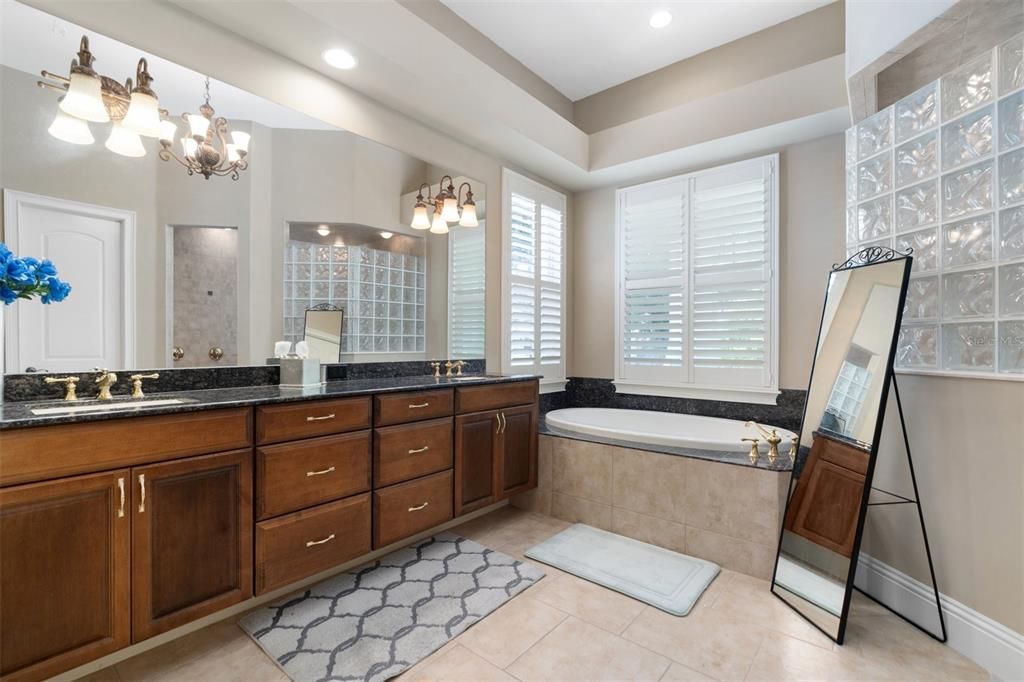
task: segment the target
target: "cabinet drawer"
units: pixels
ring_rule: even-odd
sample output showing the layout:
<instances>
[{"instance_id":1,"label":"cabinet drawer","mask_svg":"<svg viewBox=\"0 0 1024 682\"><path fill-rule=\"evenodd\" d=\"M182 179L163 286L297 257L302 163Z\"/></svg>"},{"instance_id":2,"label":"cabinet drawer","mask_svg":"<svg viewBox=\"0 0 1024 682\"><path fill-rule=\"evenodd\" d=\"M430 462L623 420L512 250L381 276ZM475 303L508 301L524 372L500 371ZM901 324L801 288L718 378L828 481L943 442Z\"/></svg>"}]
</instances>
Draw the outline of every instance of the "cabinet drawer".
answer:
<instances>
[{"instance_id":1,"label":"cabinet drawer","mask_svg":"<svg viewBox=\"0 0 1024 682\"><path fill-rule=\"evenodd\" d=\"M445 471L440 473L382 489L374 492L374 547L379 548L448 521L452 518L452 471Z\"/></svg>"},{"instance_id":2,"label":"cabinet drawer","mask_svg":"<svg viewBox=\"0 0 1024 682\"><path fill-rule=\"evenodd\" d=\"M370 551L371 529L371 510L370 495L366 493L256 524L256 593L261 594L346 562Z\"/></svg>"},{"instance_id":3,"label":"cabinet drawer","mask_svg":"<svg viewBox=\"0 0 1024 682\"><path fill-rule=\"evenodd\" d=\"M366 491L370 489L370 462L371 432L366 431L259 447L256 452L257 482L257 517L263 519Z\"/></svg>"},{"instance_id":4,"label":"cabinet drawer","mask_svg":"<svg viewBox=\"0 0 1024 682\"><path fill-rule=\"evenodd\" d=\"M526 381L492 385L460 388L455 389L456 413L480 412L518 405L529 404L537 401L538 385L537 381Z\"/></svg>"},{"instance_id":5,"label":"cabinet drawer","mask_svg":"<svg viewBox=\"0 0 1024 682\"><path fill-rule=\"evenodd\" d=\"M452 467L452 418L444 418L426 422L380 428L376 430L374 438L374 486L379 487L401 482Z\"/></svg>"},{"instance_id":6,"label":"cabinet drawer","mask_svg":"<svg viewBox=\"0 0 1024 682\"><path fill-rule=\"evenodd\" d=\"M308 401L294 404L258 407L256 411L256 443L261 444L285 441L370 428L370 397L344 399Z\"/></svg>"},{"instance_id":7,"label":"cabinet drawer","mask_svg":"<svg viewBox=\"0 0 1024 682\"><path fill-rule=\"evenodd\" d=\"M374 397L375 405L375 425L382 426L430 419L451 415L453 411L453 391L449 389L378 395Z\"/></svg>"}]
</instances>

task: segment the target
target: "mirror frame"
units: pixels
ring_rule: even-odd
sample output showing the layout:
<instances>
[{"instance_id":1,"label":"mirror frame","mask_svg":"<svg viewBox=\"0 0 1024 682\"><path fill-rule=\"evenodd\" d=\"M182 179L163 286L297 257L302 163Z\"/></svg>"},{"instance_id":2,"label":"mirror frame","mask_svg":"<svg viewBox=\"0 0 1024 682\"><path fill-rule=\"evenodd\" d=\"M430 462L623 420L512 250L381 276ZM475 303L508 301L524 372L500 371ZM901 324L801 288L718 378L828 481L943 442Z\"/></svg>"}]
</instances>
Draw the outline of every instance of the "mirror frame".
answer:
<instances>
[{"instance_id":1,"label":"mirror frame","mask_svg":"<svg viewBox=\"0 0 1024 682\"><path fill-rule=\"evenodd\" d=\"M822 339L822 329L827 308L828 286L836 273L870 267L892 262L903 261L904 268L880 399L858 515L858 519L846 582L838 630L836 634L829 633L776 591L776 578L785 530L785 523L781 524L777 549L770 585L770 590L777 598L837 644L844 642L856 572L881 434L883 428L892 378L894 373L894 361L906 300L913 259L911 249L901 252L887 247L875 246L862 249L840 264L833 264L826 280L826 294L823 305L800 426L797 433L802 436L807 415L807 401L813 384L815 367ZM787 498L782 520L788 516L797 471L794 465L787 489Z\"/></svg>"},{"instance_id":2,"label":"mirror frame","mask_svg":"<svg viewBox=\"0 0 1024 682\"><path fill-rule=\"evenodd\" d=\"M339 329L339 350L337 359L322 364L336 364L341 363L342 348L341 339L344 333L345 309L328 303L322 303L305 309L303 317L303 340L305 340L306 334L308 327L308 317L310 312L339 312L341 315Z\"/></svg>"}]
</instances>

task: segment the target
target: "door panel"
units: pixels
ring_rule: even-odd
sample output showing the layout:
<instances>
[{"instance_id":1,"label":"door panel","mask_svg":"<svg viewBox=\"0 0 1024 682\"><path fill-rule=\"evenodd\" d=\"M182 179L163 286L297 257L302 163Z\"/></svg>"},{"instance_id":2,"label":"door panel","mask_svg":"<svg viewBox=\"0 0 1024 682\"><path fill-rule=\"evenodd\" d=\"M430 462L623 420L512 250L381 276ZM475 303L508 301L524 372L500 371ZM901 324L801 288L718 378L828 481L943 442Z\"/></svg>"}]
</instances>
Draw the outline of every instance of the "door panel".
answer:
<instances>
[{"instance_id":1,"label":"door panel","mask_svg":"<svg viewBox=\"0 0 1024 682\"><path fill-rule=\"evenodd\" d=\"M140 641L246 599L252 595L252 455L250 449L200 457L132 469L133 510L133 640Z\"/></svg>"},{"instance_id":2,"label":"door panel","mask_svg":"<svg viewBox=\"0 0 1024 682\"><path fill-rule=\"evenodd\" d=\"M537 408L533 405L514 408L509 408L502 411L503 428L501 432L502 446L500 450L501 460L498 465L501 473L500 491L502 496L508 496L536 486L537 474Z\"/></svg>"},{"instance_id":3,"label":"door panel","mask_svg":"<svg viewBox=\"0 0 1024 682\"><path fill-rule=\"evenodd\" d=\"M459 515L490 504L498 499L497 481L495 465L498 443L498 423L497 412L491 412L456 416L455 424L455 516Z\"/></svg>"},{"instance_id":4,"label":"door panel","mask_svg":"<svg viewBox=\"0 0 1024 682\"><path fill-rule=\"evenodd\" d=\"M121 487L127 485L130 472L126 469L0 490L0 674L6 679L43 679L112 652L130 644L130 514L121 501Z\"/></svg>"}]
</instances>

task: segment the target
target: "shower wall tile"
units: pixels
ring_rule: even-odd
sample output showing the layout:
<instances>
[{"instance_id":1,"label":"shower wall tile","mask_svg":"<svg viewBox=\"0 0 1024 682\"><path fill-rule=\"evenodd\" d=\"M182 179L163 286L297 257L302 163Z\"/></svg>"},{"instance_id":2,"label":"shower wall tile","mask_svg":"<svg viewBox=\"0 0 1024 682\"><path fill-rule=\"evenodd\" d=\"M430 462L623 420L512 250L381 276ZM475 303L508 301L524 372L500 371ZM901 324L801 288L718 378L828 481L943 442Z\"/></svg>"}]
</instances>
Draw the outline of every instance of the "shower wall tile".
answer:
<instances>
[{"instance_id":1,"label":"shower wall tile","mask_svg":"<svg viewBox=\"0 0 1024 682\"><path fill-rule=\"evenodd\" d=\"M937 319L939 315L939 276L929 276L927 277L916 277L910 280L907 293L904 315L907 320Z\"/></svg>"},{"instance_id":2,"label":"shower wall tile","mask_svg":"<svg viewBox=\"0 0 1024 682\"><path fill-rule=\"evenodd\" d=\"M956 267L987 262L991 261L993 257L993 236L992 215L986 215L981 217L949 224L943 227L943 267Z\"/></svg>"},{"instance_id":3,"label":"shower wall tile","mask_svg":"<svg viewBox=\"0 0 1024 682\"><path fill-rule=\"evenodd\" d=\"M891 234L893 222L892 217L892 199L889 195L858 205L858 213L859 237L861 241L870 241Z\"/></svg>"},{"instance_id":4,"label":"shower wall tile","mask_svg":"<svg viewBox=\"0 0 1024 682\"><path fill-rule=\"evenodd\" d=\"M937 228L933 228L897 235L895 239L895 249L905 253L908 249L912 250L914 260L912 267L914 273L935 271L938 266L939 242Z\"/></svg>"},{"instance_id":5,"label":"shower wall tile","mask_svg":"<svg viewBox=\"0 0 1024 682\"><path fill-rule=\"evenodd\" d=\"M1002 210L999 216L1000 229L999 244L999 257L1005 259L1024 257L1024 206Z\"/></svg>"},{"instance_id":6,"label":"shower wall tile","mask_svg":"<svg viewBox=\"0 0 1024 682\"><path fill-rule=\"evenodd\" d=\"M889 153L883 153L858 165L857 184L857 196L862 199L867 199L888 191L892 188L892 161Z\"/></svg>"},{"instance_id":7,"label":"shower wall tile","mask_svg":"<svg viewBox=\"0 0 1024 682\"><path fill-rule=\"evenodd\" d=\"M942 329L943 368L953 370L990 370L994 368L994 357L995 343L993 323L971 323L967 324L943 324Z\"/></svg>"},{"instance_id":8,"label":"shower wall tile","mask_svg":"<svg viewBox=\"0 0 1024 682\"><path fill-rule=\"evenodd\" d=\"M866 119L860 123L857 129L858 147L858 158L866 159L892 145L893 134L892 129L892 108L890 107Z\"/></svg>"},{"instance_id":9,"label":"shower wall tile","mask_svg":"<svg viewBox=\"0 0 1024 682\"><path fill-rule=\"evenodd\" d=\"M938 327L934 325L904 325L900 331L897 347L897 362L899 366L917 368L937 368L938 342Z\"/></svg>"},{"instance_id":10,"label":"shower wall tile","mask_svg":"<svg viewBox=\"0 0 1024 682\"><path fill-rule=\"evenodd\" d=\"M1016 151L1001 155L999 159L999 193L1001 206L1006 206L1024 201L1024 147Z\"/></svg>"},{"instance_id":11,"label":"shower wall tile","mask_svg":"<svg viewBox=\"0 0 1024 682\"><path fill-rule=\"evenodd\" d=\"M943 216L947 219L954 219L972 213L992 208L992 185L993 175L992 162L989 161L957 171L943 177Z\"/></svg>"},{"instance_id":12,"label":"shower wall tile","mask_svg":"<svg viewBox=\"0 0 1024 682\"><path fill-rule=\"evenodd\" d=\"M998 108L999 128L998 142L1001 149L1006 150L1024 143L1024 89L1016 94L1000 101Z\"/></svg>"},{"instance_id":13,"label":"shower wall tile","mask_svg":"<svg viewBox=\"0 0 1024 682\"><path fill-rule=\"evenodd\" d=\"M942 275L942 286L943 316L947 318L974 317L987 317L993 314L995 307L995 278L993 268L955 272Z\"/></svg>"},{"instance_id":14,"label":"shower wall tile","mask_svg":"<svg viewBox=\"0 0 1024 682\"><path fill-rule=\"evenodd\" d=\"M1024 316L1024 262L999 266L999 314L1009 316Z\"/></svg>"}]
</instances>

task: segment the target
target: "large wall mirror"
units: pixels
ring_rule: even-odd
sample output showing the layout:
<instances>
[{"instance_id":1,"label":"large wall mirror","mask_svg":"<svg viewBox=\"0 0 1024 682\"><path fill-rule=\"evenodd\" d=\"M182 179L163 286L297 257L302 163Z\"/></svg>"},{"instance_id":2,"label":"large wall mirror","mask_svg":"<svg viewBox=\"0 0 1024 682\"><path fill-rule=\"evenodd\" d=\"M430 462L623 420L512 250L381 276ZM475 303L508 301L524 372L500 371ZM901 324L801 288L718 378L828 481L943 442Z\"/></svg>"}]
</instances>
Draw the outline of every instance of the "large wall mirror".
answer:
<instances>
[{"instance_id":1,"label":"large wall mirror","mask_svg":"<svg viewBox=\"0 0 1024 682\"><path fill-rule=\"evenodd\" d=\"M71 297L57 305L11 305L5 311L4 371L86 371L98 365L112 369L264 364L279 340L300 341L308 330L307 310L329 305L344 313L337 345L317 344L323 362L359 362L484 357L486 187L478 180L336 128L227 84L145 52L145 45L127 45L13 1L5 5L0 56L0 185L4 191L3 240L19 255L51 259L73 288ZM36 86L43 69L64 75L86 34L97 72L119 79L135 77L138 59L145 56L159 104L179 127L172 147L179 157L187 126L180 115L198 111L206 98L231 131L248 135L247 167L236 178L190 174L177 161L160 159L161 143L155 137L107 142L116 124L56 121L60 92ZM475 199L477 226L466 228L453 221L447 234L410 228L417 194L425 182L435 195L445 174L458 189L468 182Z\"/></svg>"},{"instance_id":2,"label":"large wall mirror","mask_svg":"<svg viewBox=\"0 0 1024 682\"><path fill-rule=\"evenodd\" d=\"M912 258L863 252L850 263L833 271L828 278L824 307L800 435L800 448L790 487L771 590L838 643L843 640L879 438L892 371L892 365Z\"/></svg>"}]
</instances>

